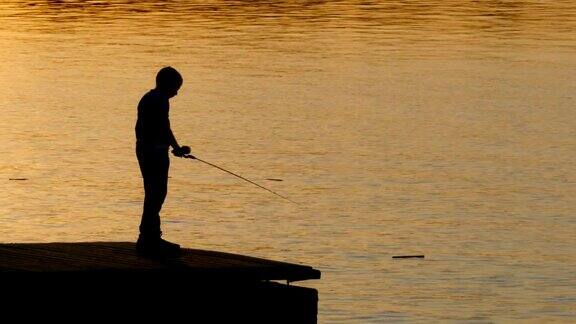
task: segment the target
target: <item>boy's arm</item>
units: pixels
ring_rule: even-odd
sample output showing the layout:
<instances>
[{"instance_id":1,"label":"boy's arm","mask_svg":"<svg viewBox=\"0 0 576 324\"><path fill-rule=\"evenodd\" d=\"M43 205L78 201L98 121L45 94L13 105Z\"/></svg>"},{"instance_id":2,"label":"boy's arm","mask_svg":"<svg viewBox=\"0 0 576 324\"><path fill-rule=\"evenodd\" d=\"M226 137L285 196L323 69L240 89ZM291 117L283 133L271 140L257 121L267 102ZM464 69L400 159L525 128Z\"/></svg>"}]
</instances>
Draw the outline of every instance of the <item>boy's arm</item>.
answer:
<instances>
[{"instance_id":1,"label":"boy's arm","mask_svg":"<svg viewBox=\"0 0 576 324\"><path fill-rule=\"evenodd\" d=\"M170 147L171 145L173 149L177 151L181 149L181 148L178 143L171 129L172 128L169 128L168 132Z\"/></svg>"},{"instance_id":2,"label":"boy's arm","mask_svg":"<svg viewBox=\"0 0 576 324\"><path fill-rule=\"evenodd\" d=\"M177 141L171 129L170 127L168 133L170 145L173 149L172 152L175 156L179 157L183 157L185 155L190 155L190 147L186 146L180 146Z\"/></svg>"}]
</instances>

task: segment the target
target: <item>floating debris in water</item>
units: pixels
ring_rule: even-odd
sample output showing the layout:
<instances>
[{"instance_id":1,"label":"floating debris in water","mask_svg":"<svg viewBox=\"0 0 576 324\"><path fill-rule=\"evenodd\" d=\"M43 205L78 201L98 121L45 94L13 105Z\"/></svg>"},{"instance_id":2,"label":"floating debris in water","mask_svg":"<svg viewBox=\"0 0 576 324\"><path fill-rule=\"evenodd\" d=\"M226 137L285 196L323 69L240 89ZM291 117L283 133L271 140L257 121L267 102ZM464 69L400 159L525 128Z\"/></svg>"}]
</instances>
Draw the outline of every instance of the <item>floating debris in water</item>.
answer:
<instances>
[{"instance_id":1,"label":"floating debris in water","mask_svg":"<svg viewBox=\"0 0 576 324\"><path fill-rule=\"evenodd\" d=\"M9 178L10 181L25 181L29 179L26 178Z\"/></svg>"},{"instance_id":2,"label":"floating debris in water","mask_svg":"<svg viewBox=\"0 0 576 324\"><path fill-rule=\"evenodd\" d=\"M283 179L272 178L268 178L265 180L276 181L283 181Z\"/></svg>"},{"instance_id":3,"label":"floating debris in water","mask_svg":"<svg viewBox=\"0 0 576 324\"><path fill-rule=\"evenodd\" d=\"M425 256L423 255L401 255L399 256L394 256L391 258L396 259L414 258L425 258Z\"/></svg>"}]
</instances>

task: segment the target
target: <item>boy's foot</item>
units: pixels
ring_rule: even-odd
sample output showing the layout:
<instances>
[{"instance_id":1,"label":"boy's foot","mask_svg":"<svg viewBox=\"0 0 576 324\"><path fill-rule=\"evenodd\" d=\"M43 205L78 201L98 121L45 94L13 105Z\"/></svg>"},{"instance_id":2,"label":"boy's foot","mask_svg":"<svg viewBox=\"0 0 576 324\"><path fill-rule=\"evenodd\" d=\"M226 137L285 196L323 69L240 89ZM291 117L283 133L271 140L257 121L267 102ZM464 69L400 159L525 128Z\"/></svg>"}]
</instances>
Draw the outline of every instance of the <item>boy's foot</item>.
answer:
<instances>
[{"instance_id":1,"label":"boy's foot","mask_svg":"<svg viewBox=\"0 0 576 324\"><path fill-rule=\"evenodd\" d=\"M168 257L179 256L181 252L179 244L172 243L162 239L163 238L145 238L139 237L139 238L136 244L136 249L139 254L144 256L159 257L163 256Z\"/></svg>"}]
</instances>

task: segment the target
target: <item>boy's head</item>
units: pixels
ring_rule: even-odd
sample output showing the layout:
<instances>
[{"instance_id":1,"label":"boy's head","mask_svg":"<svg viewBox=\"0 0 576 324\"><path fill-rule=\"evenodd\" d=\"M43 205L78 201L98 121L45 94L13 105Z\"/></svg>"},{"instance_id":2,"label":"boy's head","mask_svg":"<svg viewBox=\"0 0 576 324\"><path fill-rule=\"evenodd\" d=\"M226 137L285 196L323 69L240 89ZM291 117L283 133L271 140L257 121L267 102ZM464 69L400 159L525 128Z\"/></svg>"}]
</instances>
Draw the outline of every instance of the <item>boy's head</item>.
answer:
<instances>
[{"instance_id":1,"label":"boy's head","mask_svg":"<svg viewBox=\"0 0 576 324\"><path fill-rule=\"evenodd\" d=\"M171 67L164 67L157 73L156 80L156 88L161 91L165 93L170 97L174 97L178 92L183 82L183 79L181 75L178 71Z\"/></svg>"}]
</instances>

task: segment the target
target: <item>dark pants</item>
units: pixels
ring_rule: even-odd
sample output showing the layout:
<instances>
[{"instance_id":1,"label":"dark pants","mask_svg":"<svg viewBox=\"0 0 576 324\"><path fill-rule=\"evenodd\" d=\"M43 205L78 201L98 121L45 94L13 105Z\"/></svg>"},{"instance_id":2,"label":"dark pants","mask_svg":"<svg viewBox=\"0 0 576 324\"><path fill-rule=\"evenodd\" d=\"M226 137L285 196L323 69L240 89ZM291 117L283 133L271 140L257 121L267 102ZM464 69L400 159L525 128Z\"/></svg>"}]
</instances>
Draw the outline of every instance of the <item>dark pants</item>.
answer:
<instances>
[{"instance_id":1,"label":"dark pants","mask_svg":"<svg viewBox=\"0 0 576 324\"><path fill-rule=\"evenodd\" d=\"M168 148L157 148L136 144L136 153L143 179L145 195L141 223L139 228L141 237L154 238L158 238L161 236L160 219L160 211L167 194L168 174L169 166L170 162L168 152Z\"/></svg>"}]
</instances>

